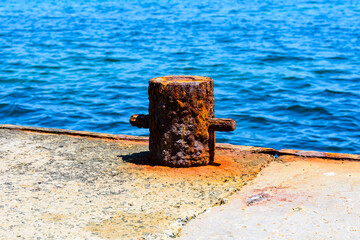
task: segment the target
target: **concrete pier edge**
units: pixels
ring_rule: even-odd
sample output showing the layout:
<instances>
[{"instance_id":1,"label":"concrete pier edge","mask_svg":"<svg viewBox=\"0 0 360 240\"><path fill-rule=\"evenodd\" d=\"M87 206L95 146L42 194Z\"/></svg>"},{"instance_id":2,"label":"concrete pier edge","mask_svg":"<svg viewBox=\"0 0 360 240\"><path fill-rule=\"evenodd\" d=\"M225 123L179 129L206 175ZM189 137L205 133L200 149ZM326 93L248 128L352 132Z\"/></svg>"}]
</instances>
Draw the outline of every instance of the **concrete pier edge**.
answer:
<instances>
[{"instance_id":1,"label":"concrete pier edge","mask_svg":"<svg viewBox=\"0 0 360 240\"><path fill-rule=\"evenodd\" d=\"M49 239L54 238L68 239L74 236L78 239L183 239L280 239L291 236L295 239L311 239L315 236L324 237L331 235L342 236L335 239L360 239L360 227L353 224L360 219L360 211L358 197L360 176L359 155L351 154L267 148L217 143L215 164L190 168L174 168L149 164L148 138L132 136L48 128L21 126L4 124L0 126L0 216L0 239L33 238Z\"/></svg>"},{"instance_id":2,"label":"concrete pier edge","mask_svg":"<svg viewBox=\"0 0 360 240\"><path fill-rule=\"evenodd\" d=\"M231 150L231 149L248 152L255 153L262 153L277 156L285 155L289 156L293 156L307 158L319 158L333 160L341 160L360 161L360 155L355 154L339 153L335 153L315 151L296 150L290 149L282 149L278 150L271 148L260 147L239 145L235 145L224 143L216 143L216 149ZM55 134L72 135L70 136L86 137L115 140L127 140L146 143L149 141L148 137L135 136L129 135L124 135L101 133L87 131L67 130L69 129L50 128L25 126L6 124L0 124L0 129L4 129L35 132Z\"/></svg>"}]
</instances>

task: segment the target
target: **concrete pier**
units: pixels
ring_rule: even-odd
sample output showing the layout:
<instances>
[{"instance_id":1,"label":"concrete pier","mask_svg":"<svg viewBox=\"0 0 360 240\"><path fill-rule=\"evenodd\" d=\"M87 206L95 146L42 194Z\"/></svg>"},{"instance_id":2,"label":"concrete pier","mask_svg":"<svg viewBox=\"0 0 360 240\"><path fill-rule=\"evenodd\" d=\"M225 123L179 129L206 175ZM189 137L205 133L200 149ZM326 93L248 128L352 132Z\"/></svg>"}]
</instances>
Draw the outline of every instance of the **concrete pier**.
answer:
<instances>
[{"instance_id":1,"label":"concrete pier","mask_svg":"<svg viewBox=\"0 0 360 240\"><path fill-rule=\"evenodd\" d=\"M188 239L299 239L303 236L309 239L324 239L332 234L335 239L356 239L360 237L360 203L359 196L360 164L358 155L297 151L218 144L214 165L181 169L149 164L148 142L147 138L66 130L0 125L0 239L169 239L173 238Z\"/></svg>"},{"instance_id":2,"label":"concrete pier","mask_svg":"<svg viewBox=\"0 0 360 240\"><path fill-rule=\"evenodd\" d=\"M182 231L183 240L204 239L246 239L250 240L263 239L295 240L314 239L360 239L360 162L321 160L308 161L301 160L290 162L282 161L273 162L260 173L258 177L230 198L227 205L212 208L189 223Z\"/></svg>"}]
</instances>

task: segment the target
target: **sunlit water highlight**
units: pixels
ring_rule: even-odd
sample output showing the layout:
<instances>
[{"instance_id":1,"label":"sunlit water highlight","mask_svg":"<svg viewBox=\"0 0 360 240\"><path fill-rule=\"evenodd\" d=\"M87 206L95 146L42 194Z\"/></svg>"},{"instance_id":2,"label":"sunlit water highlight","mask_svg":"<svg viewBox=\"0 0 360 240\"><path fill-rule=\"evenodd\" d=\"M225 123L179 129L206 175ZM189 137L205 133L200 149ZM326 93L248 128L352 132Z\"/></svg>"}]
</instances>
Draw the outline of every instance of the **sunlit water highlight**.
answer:
<instances>
[{"instance_id":1,"label":"sunlit water highlight","mask_svg":"<svg viewBox=\"0 0 360 240\"><path fill-rule=\"evenodd\" d=\"M33 1L0 1L0 123L49 127L133 135L148 135L147 130L131 127L128 120L132 113L146 113L148 108L147 85L150 78L174 74L199 75L213 77L215 85L216 116L236 119L238 127L234 133L217 133L217 141L245 145L355 153L360 153L360 2L356 1L143 1Z\"/></svg>"}]
</instances>

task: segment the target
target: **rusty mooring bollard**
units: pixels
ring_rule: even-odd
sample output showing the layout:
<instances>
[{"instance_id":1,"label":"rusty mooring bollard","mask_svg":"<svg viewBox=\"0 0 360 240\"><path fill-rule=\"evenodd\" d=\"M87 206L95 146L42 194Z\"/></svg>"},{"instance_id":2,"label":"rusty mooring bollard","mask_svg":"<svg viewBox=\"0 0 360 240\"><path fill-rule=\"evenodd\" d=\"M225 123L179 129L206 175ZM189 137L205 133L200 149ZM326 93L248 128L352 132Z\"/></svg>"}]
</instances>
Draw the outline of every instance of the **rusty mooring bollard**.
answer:
<instances>
[{"instance_id":1,"label":"rusty mooring bollard","mask_svg":"<svg viewBox=\"0 0 360 240\"><path fill-rule=\"evenodd\" d=\"M131 125L150 129L150 157L152 162L175 167L188 167L193 166L206 165L214 161L215 145L215 135L214 131L233 131L236 127L236 122L231 119L227 119L215 118L214 111L214 102L213 81L210 77L190 76L167 76L150 79L149 84L149 115L132 115L130 119Z\"/></svg>"}]
</instances>

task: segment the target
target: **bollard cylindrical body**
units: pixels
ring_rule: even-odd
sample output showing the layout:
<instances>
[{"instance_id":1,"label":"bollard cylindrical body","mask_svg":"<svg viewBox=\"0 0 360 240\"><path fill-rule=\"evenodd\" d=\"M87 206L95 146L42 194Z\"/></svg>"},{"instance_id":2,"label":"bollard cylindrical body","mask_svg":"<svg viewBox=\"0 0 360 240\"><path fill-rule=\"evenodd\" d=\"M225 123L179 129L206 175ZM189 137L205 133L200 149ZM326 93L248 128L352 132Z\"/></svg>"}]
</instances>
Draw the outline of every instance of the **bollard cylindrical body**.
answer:
<instances>
[{"instance_id":1,"label":"bollard cylindrical body","mask_svg":"<svg viewBox=\"0 0 360 240\"><path fill-rule=\"evenodd\" d=\"M154 78L149 81L149 106L150 152L151 160L164 165L178 167L186 167L204 165L208 165L211 158L209 148L209 142L215 142L214 135L209 129L209 119L214 118L214 103L213 82L211 78L195 76L167 76L163 77Z\"/></svg>"},{"instance_id":2,"label":"bollard cylindrical body","mask_svg":"<svg viewBox=\"0 0 360 240\"><path fill-rule=\"evenodd\" d=\"M130 117L130 122L133 126L150 129L150 144L149 142L150 155L152 163L175 167L187 167L205 165L213 163L215 154L215 131L234 131L236 127L236 123L233 119L221 118L215 118L214 113L214 104L213 81L210 77L190 76L166 76L151 79L149 82L149 115L135 114Z\"/></svg>"}]
</instances>

